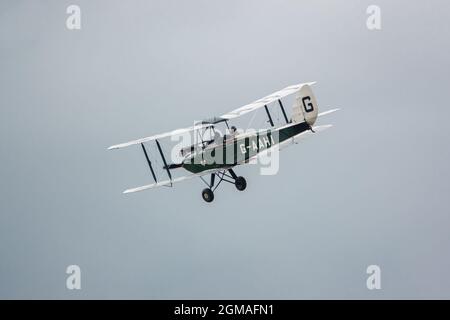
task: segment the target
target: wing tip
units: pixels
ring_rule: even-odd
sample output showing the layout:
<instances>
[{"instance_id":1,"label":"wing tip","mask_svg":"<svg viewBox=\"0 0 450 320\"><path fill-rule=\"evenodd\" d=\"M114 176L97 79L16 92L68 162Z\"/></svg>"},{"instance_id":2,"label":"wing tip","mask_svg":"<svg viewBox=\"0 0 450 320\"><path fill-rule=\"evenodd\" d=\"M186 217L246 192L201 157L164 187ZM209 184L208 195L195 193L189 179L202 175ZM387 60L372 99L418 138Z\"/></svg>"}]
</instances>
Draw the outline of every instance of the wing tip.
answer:
<instances>
[{"instance_id":1,"label":"wing tip","mask_svg":"<svg viewBox=\"0 0 450 320\"><path fill-rule=\"evenodd\" d=\"M145 190L144 185L144 187L140 187L136 188L128 189L122 192L124 194L134 193L136 192Z\"/></svg>"}]
</instances>

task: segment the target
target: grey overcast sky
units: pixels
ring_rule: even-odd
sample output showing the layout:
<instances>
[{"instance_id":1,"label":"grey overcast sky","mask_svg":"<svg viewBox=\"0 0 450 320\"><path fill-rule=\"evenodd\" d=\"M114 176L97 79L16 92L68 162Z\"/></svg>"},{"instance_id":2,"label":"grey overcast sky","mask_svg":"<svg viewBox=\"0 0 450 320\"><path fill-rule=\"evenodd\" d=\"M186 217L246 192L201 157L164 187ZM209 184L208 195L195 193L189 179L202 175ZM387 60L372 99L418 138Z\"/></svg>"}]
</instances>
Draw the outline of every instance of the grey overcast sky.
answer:
<instances>
[{"instance_id":1,"label":"grey overcast sky","mask_svg":"<svg viewBox=\"0 0 450 320\"><path fill-rule=\"evenodd\" d=\"M176 298L290 298L450 298L449 171L450 3L443 0L421 1L312 1L289 0L275 1L145 1L77 0L13 1L1 0L0 5L0 298L138 298L153 299ZM138 147L107 152L109 145L190 125L192 121L224 113L291 84L318 80L314 88L321 111L340 106L342 111L319 120L319 124L333 123L335 127L282 152L280 172L273 176L261 176L253 165L235 169L248 180L247 191L238 193L231 185L222 185L213 204L205 204L199 195L204 186L198 178L176 186L123 196L123 189L152 182L142 152ZM82 274L82 290L66 290L66 266L79 264ZM382 290L366 289L366 267L375 263L381 267ZM381 8L381 30L371 31L366 28L366 8L373 3ZM81 30L66 29L66 8L73 3L81 7Z\"/></svg>"}]
</instances>

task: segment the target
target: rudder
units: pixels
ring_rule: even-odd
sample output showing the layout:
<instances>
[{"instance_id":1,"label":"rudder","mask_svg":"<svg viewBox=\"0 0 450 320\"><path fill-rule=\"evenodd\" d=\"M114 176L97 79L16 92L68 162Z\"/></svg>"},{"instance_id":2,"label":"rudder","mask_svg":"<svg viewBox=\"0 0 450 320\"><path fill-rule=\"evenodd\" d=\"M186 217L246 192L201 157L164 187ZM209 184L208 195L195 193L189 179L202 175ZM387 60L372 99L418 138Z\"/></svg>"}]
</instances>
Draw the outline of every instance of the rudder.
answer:
<instances>
[{"instance_id":1,"label":"rudder","mask_svg":"<svg viewBox=\"0 0 450 320\"><path fill-rule=\"evenodd\" d=\"M317 118L318 112L318 107L316 99L312 91L310 86L308 84L304 84L296 94L295 101L293 107L293 113L292 120L294 123L305 122L312 126L315 122Z\"/></svg>"}]
</instances>

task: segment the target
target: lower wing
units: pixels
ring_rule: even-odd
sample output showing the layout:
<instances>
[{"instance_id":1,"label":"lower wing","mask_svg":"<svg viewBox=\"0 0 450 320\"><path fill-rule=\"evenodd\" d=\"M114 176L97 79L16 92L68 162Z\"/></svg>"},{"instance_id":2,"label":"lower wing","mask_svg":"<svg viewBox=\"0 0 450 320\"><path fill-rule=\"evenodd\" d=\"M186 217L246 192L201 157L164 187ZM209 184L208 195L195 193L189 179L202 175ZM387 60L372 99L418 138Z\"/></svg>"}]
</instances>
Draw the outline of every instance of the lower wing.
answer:
<instances>
[{"instance_id":1,"label":"lower wing","mask_svg":"<svg viewBox=\"0 0 450 320\"><path fill-rule=\"evenodd\" d=\"M162 181L155 183L138 187L134 188L128 189L123 192L124 194L137 192L157 187L166 186L171 186L175 183L191 179L196 177L200 177L205 175L225 170L225 168L220 168L218 169L214 169L202 171L202 172L185 176L176 178L175 179Z\"/></svg>"}]
</instances>

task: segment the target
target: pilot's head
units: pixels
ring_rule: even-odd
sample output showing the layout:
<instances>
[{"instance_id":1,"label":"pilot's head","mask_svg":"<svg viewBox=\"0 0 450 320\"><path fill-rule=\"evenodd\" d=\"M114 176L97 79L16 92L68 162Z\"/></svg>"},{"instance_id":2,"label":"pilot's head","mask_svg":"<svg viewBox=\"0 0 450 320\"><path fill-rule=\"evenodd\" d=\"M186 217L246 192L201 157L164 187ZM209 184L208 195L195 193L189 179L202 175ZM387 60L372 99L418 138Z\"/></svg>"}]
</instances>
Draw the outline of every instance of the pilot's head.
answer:
<instances>
[{"instance_id":1,"label":"pilot's head","mask_svg":"<svg viewBox=\"0 0 450 320\"><path fill-rule=\"evenodd\" d=\"M222 138L221 134L219 133L221 132L215 131L214 136L214 140L215 142L219 142Z\"/></svg>"},{"instance_id":2,"label":"pilot's head","mask_svg":"<svg viewBox=\"0 0 450 320\"><path fill-rule=\"evenodd\" d=\"M237 129L236 128L235 126L231 126L230 131L231 134L235 134Z\"/></svg>"}]
</instances>

